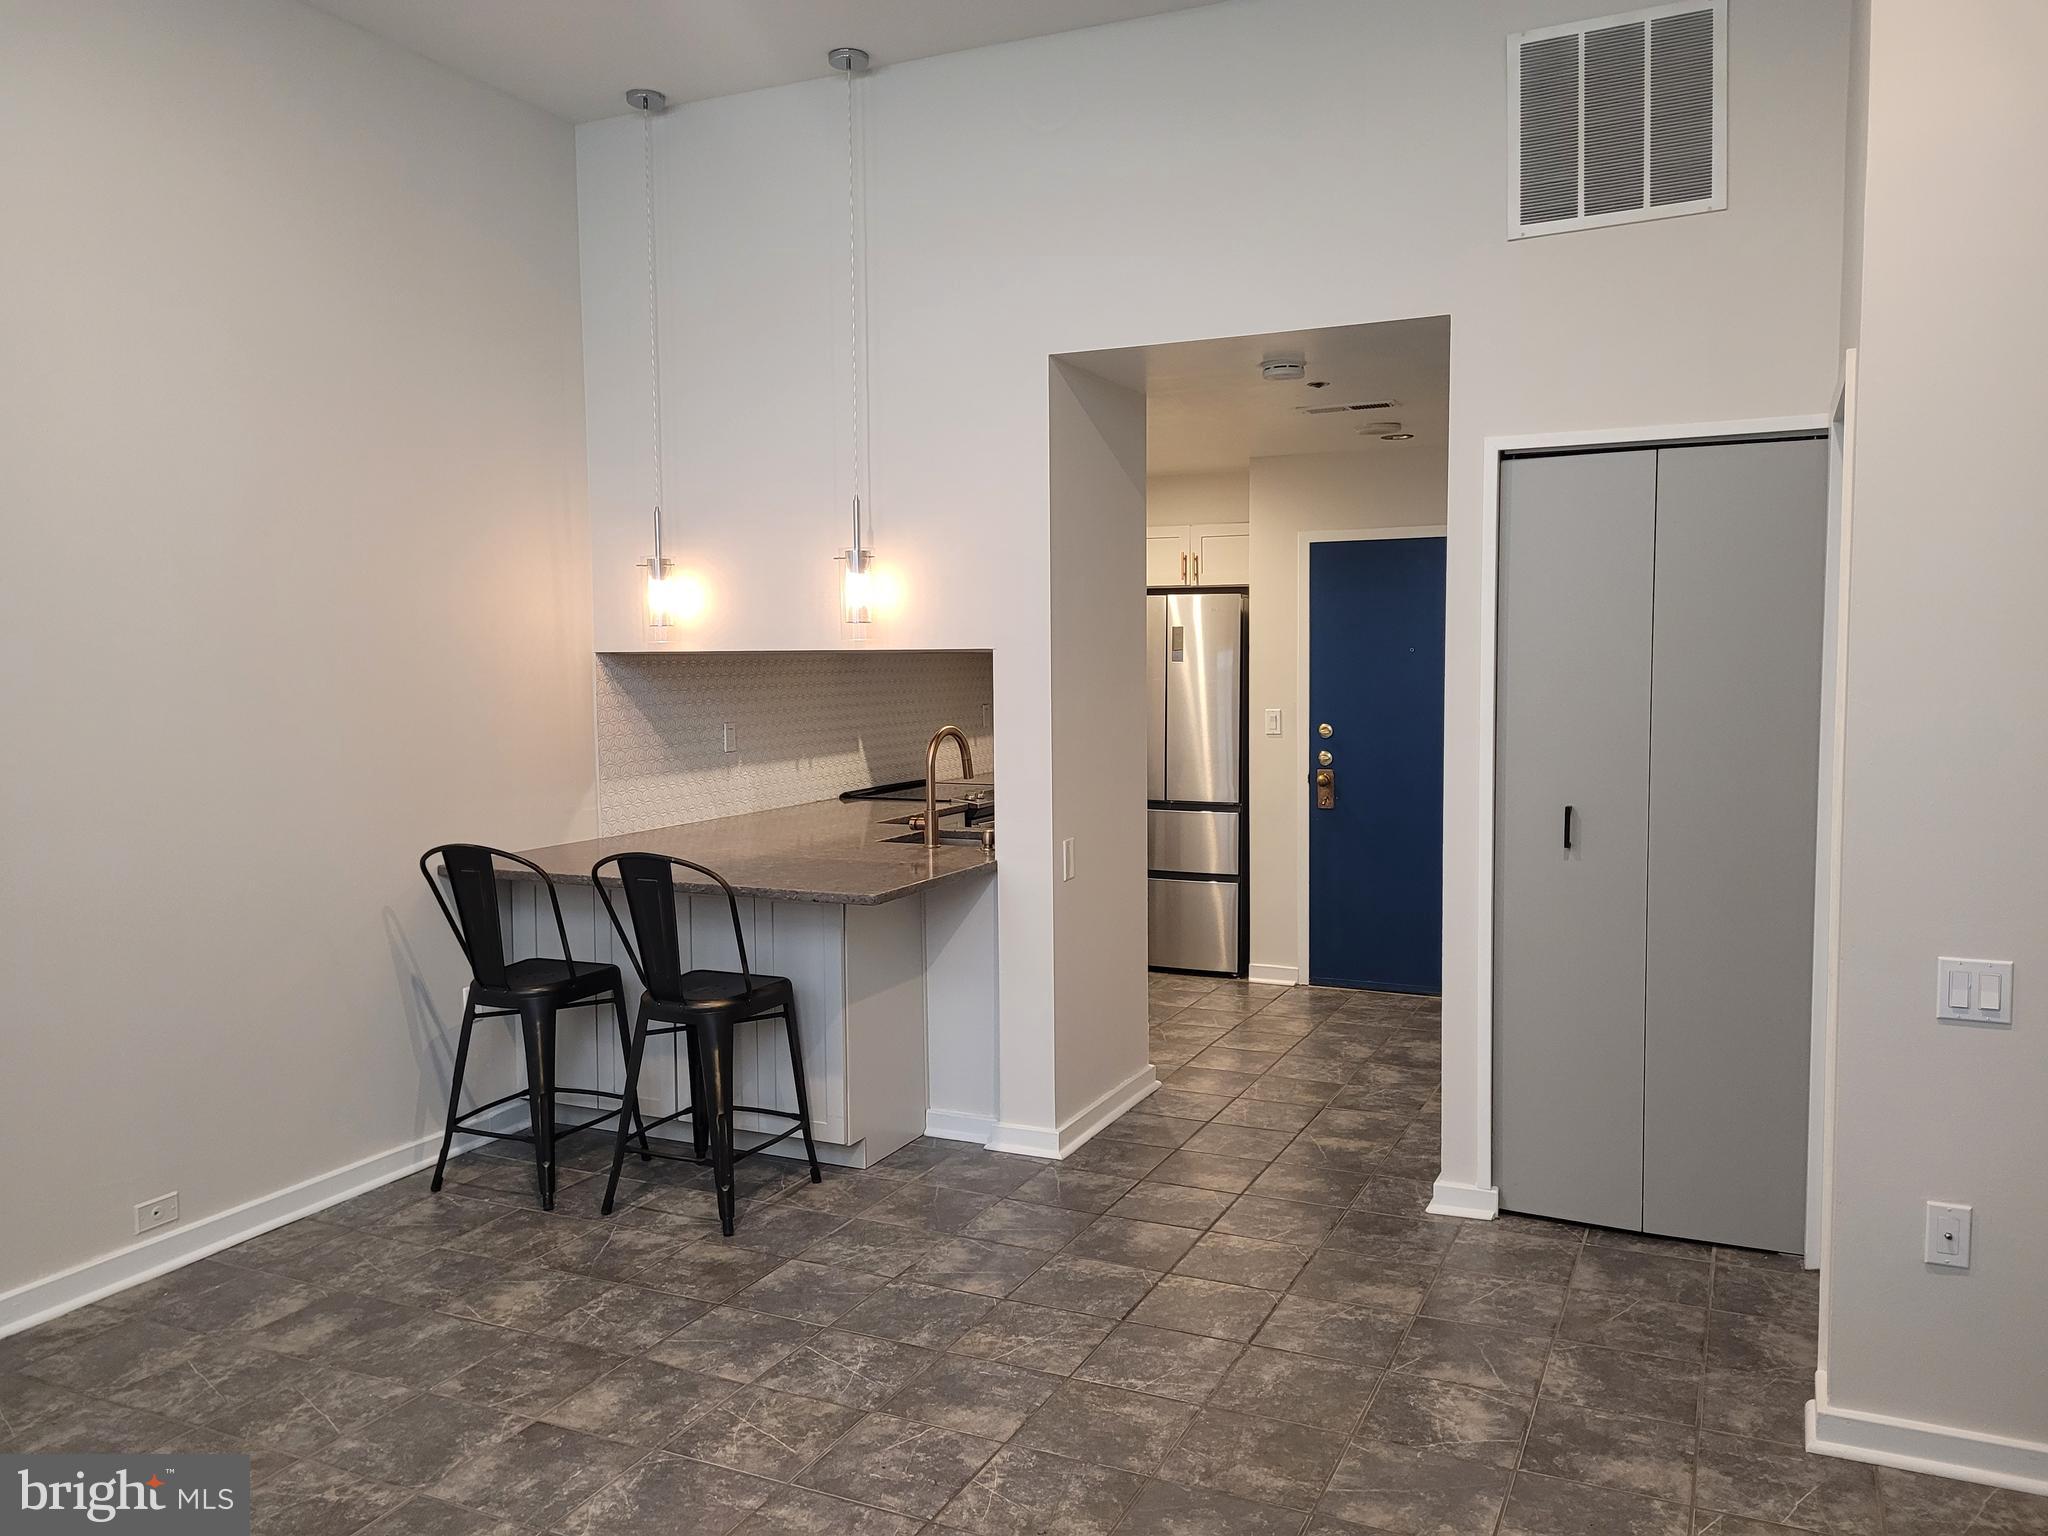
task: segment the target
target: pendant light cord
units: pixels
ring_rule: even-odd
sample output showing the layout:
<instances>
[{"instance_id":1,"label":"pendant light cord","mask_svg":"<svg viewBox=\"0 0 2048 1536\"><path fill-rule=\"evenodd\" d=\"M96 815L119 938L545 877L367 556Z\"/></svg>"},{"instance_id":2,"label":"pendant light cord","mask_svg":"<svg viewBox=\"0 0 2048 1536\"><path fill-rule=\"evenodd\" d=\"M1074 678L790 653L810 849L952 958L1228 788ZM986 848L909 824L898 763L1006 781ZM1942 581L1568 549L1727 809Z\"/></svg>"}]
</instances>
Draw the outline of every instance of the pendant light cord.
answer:
<instances>
[{"instance_id":1,"label":"pendant light cord","mask_svg":"<svg viewBox=\"0 0 2048 1536\"><path fill-rule=\"evenodd\" d=\"M665 499L663 454L662 383L658 290L657 223L654 168L653 106L643 107L643 175L646 224L647 297L648 305L650 356L652 468L655 512L659 518Z\"/></svg>"},{"instance_id":2,"label":"pendant light cord","mask_svg":"<svg viewBox=\"0 0 2048 1536\"><path fill-rule=\"evenodd\" d=\"M859 154L856 91L859 68L848 68L846 101L849 262L849 332L851 396L850 405L851 459L854 512L853 560L857 566L862 560L862 510L864 483L864 420L862 393L862 353L863 339L860 271Z\"/></svg>"}]
</instances>

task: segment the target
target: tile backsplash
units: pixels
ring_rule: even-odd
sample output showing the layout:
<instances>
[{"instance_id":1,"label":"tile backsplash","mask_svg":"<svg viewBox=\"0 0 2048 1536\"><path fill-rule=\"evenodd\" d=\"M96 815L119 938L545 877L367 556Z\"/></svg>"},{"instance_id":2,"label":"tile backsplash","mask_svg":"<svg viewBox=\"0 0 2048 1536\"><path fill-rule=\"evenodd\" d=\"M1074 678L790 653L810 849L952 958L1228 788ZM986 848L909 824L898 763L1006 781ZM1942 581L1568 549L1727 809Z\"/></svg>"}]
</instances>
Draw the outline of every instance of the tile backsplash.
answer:
<instances>
[{"instance_id":1,"label":"tile backsplash","mask_svg":"<svg viewBox=\"0 0 2048 1536\"><path fill-rule=\"evenodd\" d=\"M994 768L993 735L987 723L994 693L990 652L871 652L598 654L595 705L601 835L612 835L819 800L878 782L924 778L924 753L931 733L943 724L958 724L970 738L978 771ZM722 751L722 728L729 723L736 733L736 751ZM957 773L950 745L943 754L941 775Z\"/></svg>"}]
</instances>

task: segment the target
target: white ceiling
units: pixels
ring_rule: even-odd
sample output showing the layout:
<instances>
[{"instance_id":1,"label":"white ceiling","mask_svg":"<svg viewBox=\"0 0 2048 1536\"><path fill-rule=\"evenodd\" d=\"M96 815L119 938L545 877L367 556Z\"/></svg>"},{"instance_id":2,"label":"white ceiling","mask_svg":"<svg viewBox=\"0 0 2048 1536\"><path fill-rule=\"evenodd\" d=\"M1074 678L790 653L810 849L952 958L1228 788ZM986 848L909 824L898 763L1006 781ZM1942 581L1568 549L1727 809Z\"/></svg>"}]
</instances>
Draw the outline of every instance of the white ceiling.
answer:
<instances>
[{"instance_id":1,"label":"white ceiling","mask_svg":"<svg viewBox=\"0 0 2048 1536\"><path fill-rule=\"evenodd\" d=\"M307 0L310 5L575 123L624 114L623 92L633 87L657 88L679 103L832 75L824 55L835 45L867 48L877 66L1210 4L1217 0Z\"/></svg>"},{"instance_id":2,"label":"white ceiling","mask_svg":"<svg viewBox=\"0 0 2048 1536\"><path fill-rule=\"evenodd\" d=\"M1316 330L1203 340L1068 355L1066 360L1147 396L1148 473L1163 474L1240 470L1254 457L1340 452L1444 452L1447 443L1450 323L1447 316ZM1269 383L1259 375L1263 360L1289 354L1306 359L1305 380ZM1299 409L1388 400L1396 402L1390 410L1306 416ZM1361 435L1362 424L1390 418L1416 437L1405 443L1383 442L1377 432Z\"/></svg>"}]
</instances>

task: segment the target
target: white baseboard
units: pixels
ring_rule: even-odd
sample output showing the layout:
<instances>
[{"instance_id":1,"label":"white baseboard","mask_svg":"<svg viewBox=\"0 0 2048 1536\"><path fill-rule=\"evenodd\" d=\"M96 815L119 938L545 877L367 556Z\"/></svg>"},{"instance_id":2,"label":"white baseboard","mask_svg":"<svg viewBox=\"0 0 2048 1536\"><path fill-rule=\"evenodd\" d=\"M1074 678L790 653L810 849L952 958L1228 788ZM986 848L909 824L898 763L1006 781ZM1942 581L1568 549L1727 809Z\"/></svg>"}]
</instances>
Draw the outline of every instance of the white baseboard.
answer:
<instances>
[{"instance_id":1,"label":"white baseboard","mask_svg":"<svg viewBox=\"0 0 2048 1536\"><path fill-rule=\"evenodd\" d=\"M1827 1406L1826 1371L1817 1371L1815 1398L1806 1404L1806 1447L1809 1452L2034 1494L2048 1494L2048 1445L1856 1410Z\"/></svg>"},{"instance_id":2,"label":"white baseboard","mask_svg":"<svg viewBox=\"0 0 2048 1536\"><path fill-rule=\"evenodd\" d=\"M1103 1094L1055 1128L999 1121L985 1145L992 1150L1049 1158L1065 1158L1094 1137L1104 1126L1157 1090L1160 1085L1155 1068L1149 1063Z\"/></svg>"},{"instance_id":3,"label":"white baseboard","mask_svg":"<svg viewBox=\"0 0 2048 1536\"><path fill-rule=\"evenodd\" d=\"M0 1337L23 1330L332 1206L367 1191L434 1165L443 1133L438 1131L232 1208L146 1238L102 1256L0 1294ZM508 1105L492 1116L491 1124L523 1129L528 1114L524 1102ZM452 1154L460 1155L484 1143L482 1137L457 1138Z\"/></svg>"},{"instance_id":4,"label":"white baseboard","mask_svg":"<svg viewBox=\"0 0 2048 1536\"><path fill-rule=\"evenodd\" d=\"M1248 967L1248 981L1291 986L1298 985L1299 971L1297 966L1268 964L1253 962Z\"/></svg>"},{"instance_id":5,"label":"white baseboard","mask_svg":"<svg viewBox=\"0 0 2048 1536\"><path fill-rule=\"evenodd\" d=\"M986 1146L997 1129L996 1117L946 1110L927 1110L924 1134L935 1138L968 1142Z\"/></svg>"},{"instance_id":6,"label":"white baseboard","mask_svg":"<svg viewBox=\"0 0 2048 1536\"><path fill-rule=\"evenodd\" d=\"M1432 1198L1426 1209L1428 1213L1472 1219L1492 1220L1499 1214L1499 1193L1497 1188L1451 1181L1440 1177L1434 1182Z\"/></svg>"}]
</instances>

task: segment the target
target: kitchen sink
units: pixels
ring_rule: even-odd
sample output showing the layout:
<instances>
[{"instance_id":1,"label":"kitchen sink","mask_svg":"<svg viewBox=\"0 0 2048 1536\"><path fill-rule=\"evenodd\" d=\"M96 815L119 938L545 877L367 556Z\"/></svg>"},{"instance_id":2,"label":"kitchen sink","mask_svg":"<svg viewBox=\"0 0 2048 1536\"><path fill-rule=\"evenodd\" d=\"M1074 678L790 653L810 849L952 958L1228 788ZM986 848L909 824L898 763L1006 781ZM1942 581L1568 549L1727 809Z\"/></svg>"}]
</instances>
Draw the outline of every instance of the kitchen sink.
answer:
<instances>
[{"instance_id":1,"label":"kitchen sink","mask_svg":"<svg viewBox=\"0 0 2048 1536\"><path fill-rule=\"evenodd\" d=\"M972 828L941 828L939 836L940 844L962 846L976 846L982 844L984 832L993 833L992 823ZM920 830L886 837L880 841L896 844L921 844L924 840L924 833Z\"/></svg>"}]
</instances>

